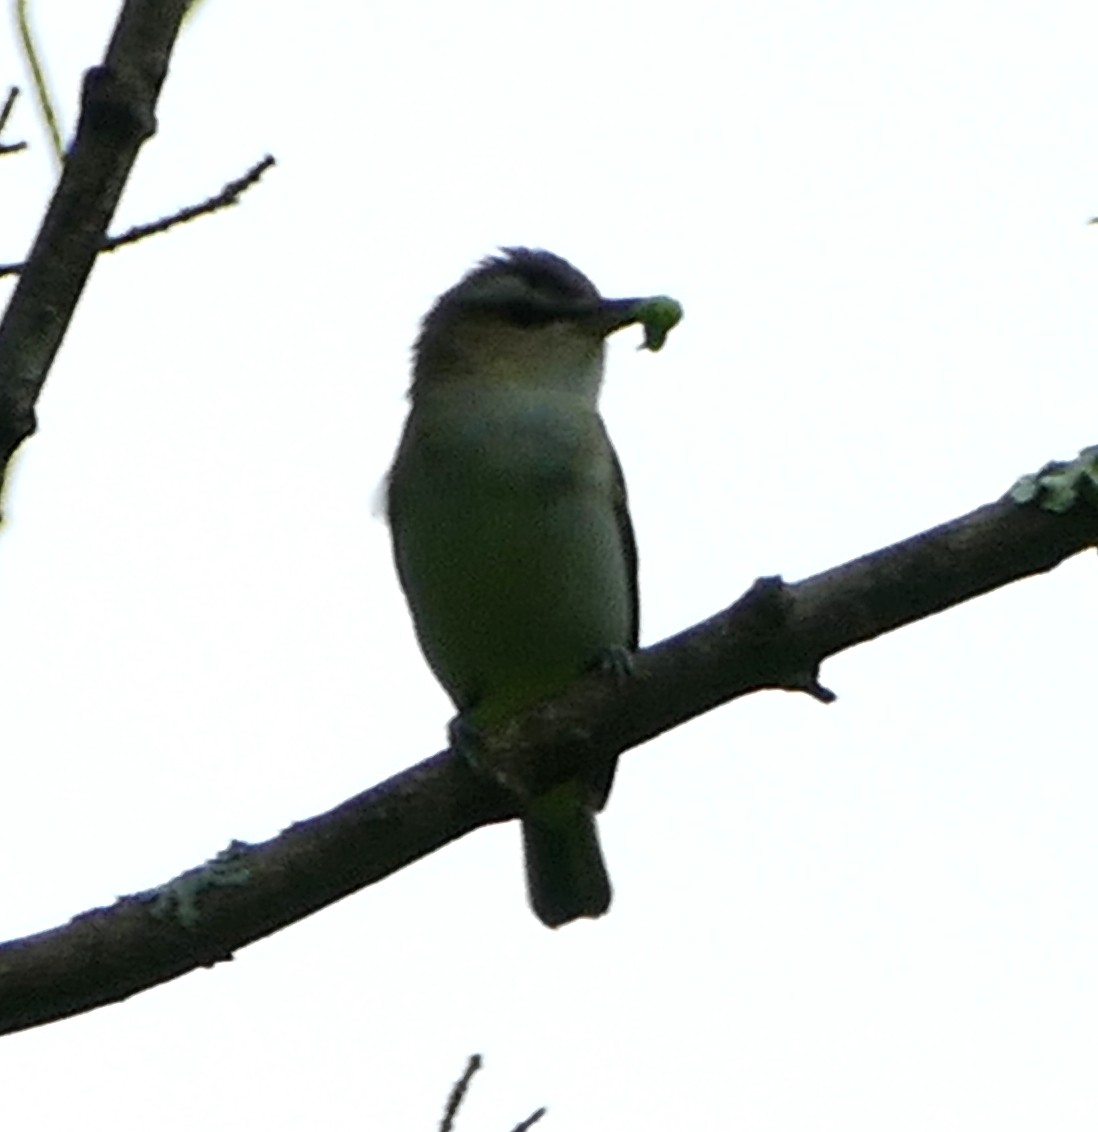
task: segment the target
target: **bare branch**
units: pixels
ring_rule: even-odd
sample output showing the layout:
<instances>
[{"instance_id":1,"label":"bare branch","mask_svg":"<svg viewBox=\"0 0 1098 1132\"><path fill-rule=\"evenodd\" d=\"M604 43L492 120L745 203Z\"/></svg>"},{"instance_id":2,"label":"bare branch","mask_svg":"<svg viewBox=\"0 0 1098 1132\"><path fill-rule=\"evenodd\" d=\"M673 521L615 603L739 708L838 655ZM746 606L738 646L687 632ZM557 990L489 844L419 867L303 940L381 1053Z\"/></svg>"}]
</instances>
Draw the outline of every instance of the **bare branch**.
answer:
<instances>
[{"instance_id":1,"label":"bare branch","mask_svg":"<svg viewBox=\"0 0 1098 1132\"><path fill-rule=\"evenodd\" d=\"M455 1083L449 1095L440 1127L440 1132L452 1132L454 1120L467 1091L472 1078L482 1067L483 1061L481 1055L475 1054L470 1056L469 1060L461 1078Z\"/></svg>"},{"instance_id":2,"label":"bare branch","mask_svg":"<svg viewBox=\"0 0 1098 1132\"><path fill-rule=\"evenodd\" d=\"M89 69L84 79L80 120L54 196L0 326L0 487L13 453L36 428L34 407L90 273L141 145L155 132L155 106L167 71L168 61L187 4L186 0L126 0L102 65Z\"/></svg>"},{"instance_id":3,"label":"bare branch","mask_svg":"<svg viewBox=\"0 0 1098 1132\"><path fill-rule=\"evenodd\" d=\"M59 166L64 164L64 152L60 129L55 110L55 101L50 90L31 28L29 18L27 0L16 0L16 22L25 59L31 72L32 87L49 136L52 150Z\"/></svg>"},{"instance_id":4,"label":"bare branch","mask_svg":"<svg viewBox=\"0 0 1098 1132\"><path fill-rule=\"evenodd\" d=\"M267 155L239 178L227 183L220 192L198 204L184 208L169 216L148 224L136 226L117 236L107 238L101 248L101 252L109 252L194 219L237 204L242 194L259 181L264 173L276 164L275 157Z\"/></svg>"},{"instance_id":5,"label":"bare branch","mask_svg":"<svg viewBox=\"0 0 1098 1132\"><path fill-rule=\"evenodd\" d=\"M0 134L3 133L20 92L18 87L12 86L0 110ZM22 142L5 144L0 141L0 156L7 154L21 151L27 148L27 142Z\"/></svg>"},{"instance_id":6,"label":"bare branch","mask_svg":"<svg viewBox=\"0 0 1098 1132\"><path fill-rule=\"evenodd\" d=\"M154 222L132 227L120 235L106 238L99 248L101 253L108 252L165 231L196 218L237 204L241 195L260 180L263 174L277 162L269 154L239 178L229 182L217 194L198 204L180 209L175 213ZM0 277L21 273L26 265L22 263L0 265Z\"/></svg>"},{"instance_id":7,"label":"bare branch","mask_svg":"<svg viewBox=\"0 0 1098 1132\"><path fill-rule=\"evenodd\" d=\"M1098 509L1081 504L1062 514L1005 498L934 529L794 584L763 578L735 604L701 624L638 653L630 680L592 674L528 714L483 737L486 761L534 792L574 777L581 763L615 756L712 708L766 687L808 691L820 698L816 674L823 658L1017 580L1050 570L1066 558L1098 543ZM56 929L0 945L0 1033L20 1030L117 1001L201 967L227 959L238 949L378 881L481 826L514 818L523 807L515 796L477 774L468 762L448 751L437 754L317 817L302 821L262 845L236 846L218 862L185 875L160 893L124 898L110 908L93 910ZM172 894L178 899L179 915L165 915ZM192 915L183 917L184 893Z\"/></svg>"},{"instance_id":8,"label":"bare branch","mask_svg":"<svg viewBox=\"0 0 1098 1132\"><path fill-rule=\"evenodd\" d=\"M536 1110L528 1117L515 1126L512 1132L525 1132L544 1117L548 1111L544 1106Z\"/></svg>"},{"instance_id":9,"label":"bare branch","mask_svg":"<svg viewBox=\"0 0 1098 1132\"><path fill-rule=\"evenodd\" d=\"M0 109L0 133L6 126L9 118L20 92L18 87L12 86L10 89L3 105Z\"/></svg>"},{"instance_id":10,"label":"bare branch","mask_svg":"<svg viewBox=\"0 0 1098 1132\"><path fill-rule=\"evenodd\" d=\"M454 1085L449 1096L440 1127L440 1132L452 1132L456 1115L465 1097L474 1074L482 1068L483 1062L481 1055L475 1054L470 1057L462 1077ZM540 1107L513 1128L512 1132L526 1132L546 1114L547 1108Z\"/></svg>"}]
</instances>

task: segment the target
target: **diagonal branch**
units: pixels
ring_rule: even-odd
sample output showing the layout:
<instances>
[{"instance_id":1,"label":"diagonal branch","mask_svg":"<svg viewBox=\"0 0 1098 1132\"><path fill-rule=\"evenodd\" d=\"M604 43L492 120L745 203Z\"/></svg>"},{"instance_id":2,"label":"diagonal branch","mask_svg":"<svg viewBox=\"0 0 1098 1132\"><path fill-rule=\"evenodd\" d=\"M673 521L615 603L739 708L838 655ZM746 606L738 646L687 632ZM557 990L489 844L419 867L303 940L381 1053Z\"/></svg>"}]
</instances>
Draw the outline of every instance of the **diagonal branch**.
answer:
<instances>
[{"instance_id":1,"label":"diagonal branch","mask_svg":"<svg viewBox=\"0 0 1098 1132\"><path fill-rule=\"evenodd\" d=\"M274 156L267 155L240 177L226 183L219 192L199 203L182 208L171 214L149 223L134 226L117 236L105 237L98 251L105 253L169 230L178 225L237 204L242 194L258 182L264 173L275 164ZM0 278L21 273L26 267L25 263L0 264Z\"/></svg>"},{"instance_id":2,"label":"diagonal branch","mask_svg":"<svg viewBox=\"0 0 1098 1132\"><path fill-rule=\"evenodd\" d=\"M481 1055L475 1053L469 1059L461 1077L453 1086L447 1100L442 1121L440 1125L440 1132L453 1132L454 1122L458 1111L466 1095L473 1076L482 1068L483 1062Z\"/></svg>"},{"instance_id":3,"label":"diagonal branch","mask_svg":"<svg viewBox=\"0 0 1098 1132\"><path fill-rule=\"evenodd\" d=\"M188 0L126 0L102 65L89 69L84 79L80 120L55 193L0 326L0 490L12 454L36 428L34 407L94 263L141 145L155 133L155 106L167 72L169 58Z\"/></svg>"},{"instance_id":4,"label":"diagonal branch","mask_svg":"<svg viewBox=\"0 0 1098 1132\"><path fill-rule=\"evenodd\" d=\"M1098 509L1082 505L1060 514L1005 498L934 529L794 584L764 578L728 610L637 654L634 675L624 682L600 674L582 678L560 696L485 737L490 761L505 763L507 777L536 789L570 778L583 760L616 755L721 704L766 687L805 691L824 701L831 697L816 679L823 658L1017 580L1050 570L1066 558L1098 543ZM92 910L55 929L0 945L0 1033L24 1029L120 1000L189 971L230 958L236 950L357 891L482 826L516 817L517 799L476 774L465 760L443 751L319 816L297 823L267 843L233 847L208 867L195 869L158 893L123 898L110 908Z\"/></svg>"},{"instance_id":5,"label":"diagonal branch","mask_svg":"<svg viewBox=\"0 0 1098 1132\"><path fill-rule=\"evenodd\" d=\"M0 135L2 135L19 94L19 88L14 86L9 89L8 94L0 108ZM21 151L28 147L25 141L14 143L6 143L0 142L0 156Z\"/></svg>"}]
</instances>

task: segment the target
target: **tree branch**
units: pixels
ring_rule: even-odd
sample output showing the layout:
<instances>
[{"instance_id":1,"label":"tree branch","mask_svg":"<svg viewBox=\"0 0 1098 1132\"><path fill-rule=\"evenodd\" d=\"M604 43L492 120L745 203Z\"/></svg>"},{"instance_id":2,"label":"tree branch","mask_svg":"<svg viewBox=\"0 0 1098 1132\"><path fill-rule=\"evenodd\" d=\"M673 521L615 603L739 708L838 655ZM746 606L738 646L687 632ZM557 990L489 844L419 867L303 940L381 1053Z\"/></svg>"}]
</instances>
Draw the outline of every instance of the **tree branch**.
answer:
<instances>
[{"instance_id":1,"label":"tree branch","mask_svg":"<svg viewBox=\"0 0 1098 1132\"><path fill-rule=\"evenodd\" d=\"M482 1068L483 1062L481 1055L475 1053L469 1059L461 1077L453 1086L447 1100L439 1132L453 1132L454 1122L458 1111L466 1095L473 1076Z\"/></svg>"},{"instance_id":2,"label":"tree branch","mask_svg":"<svg viewBox=\"0 0 1098 1132\"><path fill-rule=\"evenodd\" d=\"M13 86L9 90L4 102L0 109L0 135L2 135L19 94L19 88ZM0 142L0 156L25 150L28 143L24 141L16 143L6 143Z\"/></svg>"},{"instance_id":3,"label":"tree branch","mask_svg":"<svg viewBox=\"0 0 1098 1132\"><path fill-rule=\"evenodd\" d=\"M105 237L98 251L104 253L166 231L178 225L237 204L243 193L256 184L265 172L275 164L274 156L267 155L240 177L225 184L218 193L197 204L185 207L156 221L131 227L120 235ZM26 263L0 264L0 278L21 273L26 267Z\"/></svg>"},{"instance_id":4,"label":"tree branch","mask_svg":"<svg viewBox=\"0 0 1098 1132\"><path fill-rule=\"evenodd\" d=\"M469 1059L462 1076L453 1086L446 1104L439 1132L452 1132L457 1114L467 1094L472 1078L483 1066L483 1060L480 1054L474 1054ZM544 1107L540 1107L514 1127L510 1132L526 1132L548 1112Z\"/></svg>"},{"instance_id":5,"label":"tree branch","mask_svg":"<svg viewBox=\"0 0 1098 1132\"><path fill-rule=\"evenodd\" d=\"M637 654L634 674L624 681L600 673L580 679L559 697L484 737L489 761L505 766L507 778L533 791L568 778L586 760L614 756L710 709L764 687L805 691L825 701L831 696L817 682L818 665L828 656L1022 578L1050 570L1067 557L1098 543L1098 509L1081 503L1062 515L1006 497L934 529L794 584L764 578L725 612ZM317 817L301 821L263 845L235 846L211 866L192 870L161 891L123 898L110 908L92 910L55 929L0 945L0 1033L27 1028L120 1000L197 968L230 958L234 951L401 869L478 827L516 817L522 805L515 795L477 775L467 762L448 751L435 755Z\"/></svg>"},{"instance_id":6,"label":"tree branch","mask_svg":"<svg viewBox=\"0 0 1098 1132\"><path fill-rule=\"evenodd\" d=\"M126 0L102 65L89 70L84 79L80 121L57 188L0 326L0 492L11 456L36 427L34 407L94 263L141 145L155 133L155 106L167 72L169 58L188 0Z\"/></svg>"}]
</instances>

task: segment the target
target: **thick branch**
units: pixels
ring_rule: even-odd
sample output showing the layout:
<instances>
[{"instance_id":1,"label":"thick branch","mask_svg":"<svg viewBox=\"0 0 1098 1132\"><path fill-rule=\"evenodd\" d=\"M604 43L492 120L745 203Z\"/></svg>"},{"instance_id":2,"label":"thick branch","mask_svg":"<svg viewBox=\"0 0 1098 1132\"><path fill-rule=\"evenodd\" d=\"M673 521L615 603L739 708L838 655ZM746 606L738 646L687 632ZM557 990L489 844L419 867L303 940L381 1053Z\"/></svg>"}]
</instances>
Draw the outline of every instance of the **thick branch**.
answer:
<instances>
[{"instance_id":1,"label":"thick branch","mask_svg":"<svg viewBox=\"0 0 1098 1132\"><path fill-rule=\"evenodd\" d=\"M507 763L509 777L534 789L567 778L584 759L613 756L729 700L763 688L788 688L829 699L815 677L823 658L1016 580L1051 569L1065 558L1098 543L1098 511L1081 505L1064 516L1003 500L915 537L787 587L778 579L763 580L728 610L637 655L634 675L623 681L601 675L580 679L565 694L486 738L492 759ZM201 966L229 958L235 950L383 878L481 826L515 817L521 807L515 797L475 774L463 759L443 751L324 814L295 825L270 841L233 854L234 866L245 865L249 874L200 893L198 922L188 929L171 916L158 918L150 896L124 898L111 908L91 911L56 929L0 946L0 1033L23 1029L116 1001Z\"/></svg>"},{"instance_id":2,"label":"thick branch","mask_svg":"<svg viewBox=\"0 0 1098 1132\"><path fill-rule=\"evenodd\" d=\"M12 454L36 428L34 407L84 287L140 147L155 131L154 111L187 0L126 0L103 64L88 71L84 80L80 121L56 191L0 326L0 489Z\"/></svg>"}]
</instances>

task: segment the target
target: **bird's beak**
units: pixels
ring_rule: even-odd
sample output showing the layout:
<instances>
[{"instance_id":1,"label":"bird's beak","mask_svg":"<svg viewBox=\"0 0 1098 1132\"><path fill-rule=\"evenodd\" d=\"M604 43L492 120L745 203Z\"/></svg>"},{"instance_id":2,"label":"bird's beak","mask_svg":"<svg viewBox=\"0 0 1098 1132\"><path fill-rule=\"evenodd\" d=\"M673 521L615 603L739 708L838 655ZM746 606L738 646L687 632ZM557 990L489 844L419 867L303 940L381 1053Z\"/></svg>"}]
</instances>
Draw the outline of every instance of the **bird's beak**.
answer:
<instances>
[{"instance_id":1,"label":"bird's beak","mask_svg":"<svg viewBox=\"0 0 1098 1132\"><path fill-rule=\"evenodd\" d=\"M643 347L652 350L660 349L670 329L679 322L682 316L682 306L675 300L665 296L602 300L583 320L602 337L637 322L644 326L645 336Z\"/></svg>"},{"instance_id":2,"label":"bird's beak","mask_svg":"<svg viewBox=\"0 0 1098 1132\"><path fill-rule=\"evenodd\" d=\"M593 330L603 337L639 321L646 300L642 298L627 298L623 299L603 299L584 320Z\"/></svg>"}]
</instances>

